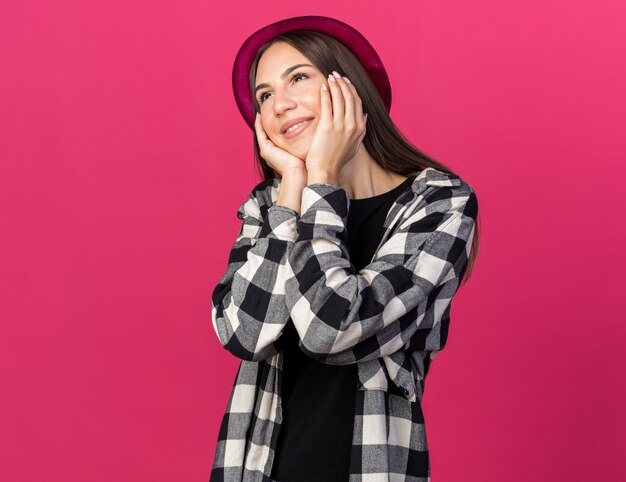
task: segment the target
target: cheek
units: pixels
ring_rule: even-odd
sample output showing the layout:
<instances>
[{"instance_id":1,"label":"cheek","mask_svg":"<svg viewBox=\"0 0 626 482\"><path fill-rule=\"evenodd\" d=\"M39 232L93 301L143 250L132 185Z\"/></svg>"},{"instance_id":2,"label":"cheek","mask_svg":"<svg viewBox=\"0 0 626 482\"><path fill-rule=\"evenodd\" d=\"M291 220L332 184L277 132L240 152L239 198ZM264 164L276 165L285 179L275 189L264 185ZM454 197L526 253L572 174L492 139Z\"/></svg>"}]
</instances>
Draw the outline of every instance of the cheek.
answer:
<instances>
[{"instance_id":1,"label":"cheek","mask_svg":"<svg viewBox=\"0 0 626 482\"><path fill-rule=\"evenodd\" d=\"M309 108L312 112L317 113L321 112L321 83L319 88L307 93L306 98L306 102Z\"/></svg>"},{"instance_id":2,"label":"cheek","mask_svg":"<svg viewBox=\"0 0 626 482\"><path fill-rule=\"evenodd\" d=\"M266 135L271 139L273 138L272 124L270 120L267 118L270 117L262 113L261 118L261 125Z\"/></svg>"}]
</instances>

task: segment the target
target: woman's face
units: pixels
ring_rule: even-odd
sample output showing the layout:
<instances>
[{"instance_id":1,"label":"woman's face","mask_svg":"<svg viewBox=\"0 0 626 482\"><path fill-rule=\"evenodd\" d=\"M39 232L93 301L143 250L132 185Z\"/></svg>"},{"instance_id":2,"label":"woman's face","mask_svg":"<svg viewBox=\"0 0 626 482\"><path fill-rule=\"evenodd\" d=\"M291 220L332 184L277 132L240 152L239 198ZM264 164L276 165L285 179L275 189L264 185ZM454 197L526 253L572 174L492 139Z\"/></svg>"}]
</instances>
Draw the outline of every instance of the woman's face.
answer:
<instances>
[{"instance_id":1,"label":"woman's face","mask_svg":"<svg viewBox=\"0 0 626 482\"><path fill-rule=\"evenodd\" d=\"M305 160L321 114L320 90L322 84L328 85L326 78L301 52L285 42L277 42L267 49L261 57L258 63L255 82L257 89L254 94L260 107L261 123L270 140L277 146L301 159ZM304 129L296 128L300 132L288 133L284 132L284 124L299 118L305 119Z\"/></svg>"}]
</instances>

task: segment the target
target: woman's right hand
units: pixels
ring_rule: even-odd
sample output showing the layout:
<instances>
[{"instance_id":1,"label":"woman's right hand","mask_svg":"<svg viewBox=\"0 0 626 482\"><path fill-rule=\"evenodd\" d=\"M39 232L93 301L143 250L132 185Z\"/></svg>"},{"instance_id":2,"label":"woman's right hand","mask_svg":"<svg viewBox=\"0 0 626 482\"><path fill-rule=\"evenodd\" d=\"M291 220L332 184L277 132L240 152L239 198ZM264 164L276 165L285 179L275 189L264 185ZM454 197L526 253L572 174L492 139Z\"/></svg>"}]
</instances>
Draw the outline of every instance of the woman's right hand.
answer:
<instances>
[{"instance_id":1,"label":"woman's right hand","mask_svg":"<svg viewBox=\"0 0 626 482\"><path fill-rule=\"evenodd\" d=\"M255 127L256 135L259 146L261 156L268 164L272 168L282 176L287 171L293 169L306 171L306 165L305 161L297 157L278 147L270 140L262 126L259 113L257 113L255 119Z\"/></svg>"}]
</instances>

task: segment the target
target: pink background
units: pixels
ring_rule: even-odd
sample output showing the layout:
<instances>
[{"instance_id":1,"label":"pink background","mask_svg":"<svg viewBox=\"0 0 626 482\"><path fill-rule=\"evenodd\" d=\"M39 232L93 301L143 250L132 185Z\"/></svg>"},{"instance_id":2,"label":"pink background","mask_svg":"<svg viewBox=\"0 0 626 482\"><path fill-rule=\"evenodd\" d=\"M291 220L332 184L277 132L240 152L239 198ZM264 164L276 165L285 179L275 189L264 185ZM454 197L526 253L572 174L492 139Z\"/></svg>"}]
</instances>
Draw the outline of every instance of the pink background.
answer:
<instances>
[{"instance_id":1,"label":"pink background","mask_svg":"<svg viewBox=\"0 0 626 482\"><path fill-rule=\"evenodd\" d=\"M204 1L106 1L3 1L0 16L0 469L2 481L24 481L208 481L218 430L239 361L220 346L210 320L210 294L223 272L239 226L235 211L257 179L252 166L252 134L236 110L230 85L232 61L243 40L256 29L284 17L308 14L331 15L359 28L381 54L393 86L392 118L416 146L457 170L478 192L482 237L475 276L457 294L448 344L431 368L424 400L433 481L619 481L626 471L625 315L622 309L626 237L623 209L625 200L626 10L622 1L430 2L275 2L214 4Z\"/></svg>"}]
</instances>

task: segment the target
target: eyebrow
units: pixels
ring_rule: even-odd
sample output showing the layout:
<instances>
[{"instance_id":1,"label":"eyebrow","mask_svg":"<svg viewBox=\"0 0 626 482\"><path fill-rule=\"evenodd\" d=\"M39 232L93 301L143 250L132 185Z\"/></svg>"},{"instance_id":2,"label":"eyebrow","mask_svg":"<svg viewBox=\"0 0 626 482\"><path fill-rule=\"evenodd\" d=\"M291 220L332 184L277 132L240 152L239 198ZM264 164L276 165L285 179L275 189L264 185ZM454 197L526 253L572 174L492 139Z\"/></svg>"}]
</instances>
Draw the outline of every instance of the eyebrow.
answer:
<instances>
[{"instance_id":1,"label":"eyebrow","mask_svg":"<svg viewBox=\"0 0 626 482\"><path fill-rule=\"evenodd\" d=\"M283 79L290 73L294 70L300 67L308 66L309 67L313 67L313 65L309 64L296 64L286 69L281 75L281 79ZM269 84L265 83L261 83L255 87L254 94L260 89L265 87L269 87Z\"/></svg>"}]
</instances>

